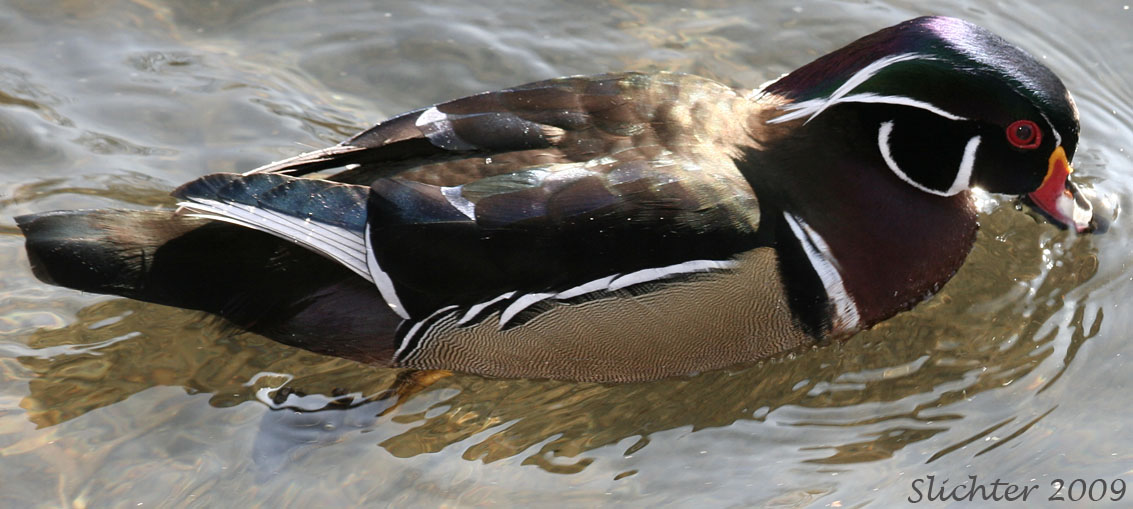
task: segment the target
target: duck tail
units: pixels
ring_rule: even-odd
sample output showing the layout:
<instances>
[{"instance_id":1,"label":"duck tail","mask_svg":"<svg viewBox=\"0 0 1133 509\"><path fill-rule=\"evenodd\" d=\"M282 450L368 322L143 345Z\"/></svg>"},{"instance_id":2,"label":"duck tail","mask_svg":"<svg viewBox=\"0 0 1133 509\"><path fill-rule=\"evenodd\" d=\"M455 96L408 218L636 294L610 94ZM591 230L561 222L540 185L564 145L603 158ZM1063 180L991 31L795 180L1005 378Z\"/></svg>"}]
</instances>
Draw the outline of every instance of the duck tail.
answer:
<instances>
[{"instance_id":1,"label":"duck tail","mask_svg":"<svg viewBox=\"0 0 1133 509\"><path fill-rule=\"evenodd\" d=\"M314 252L264 232L169 210L105 210L52 211L15 218L26 239L26 250L35 276L47 283L88 292L113 295L218 314L238 326L286 343L325 353L369 361L383 361L400 318L390 312L375 287L346 268Z\"/></svg>"},{"instance_id":2,"label":"duck tail","mask_svg":"<svg viewBox=\"0 0 1133 509\"><path fill-rule=\"evenodd\" d=\"M203 225L206 221L191 218L173 220L172 211L88 210L66 210L20 216L15 219L26 240L26 249L32 269L37 278L47 283L88 292L119 295L142 300L163 301L149 281L154 274L157 251L171 241Z\"/></svg>"}]
</instances>

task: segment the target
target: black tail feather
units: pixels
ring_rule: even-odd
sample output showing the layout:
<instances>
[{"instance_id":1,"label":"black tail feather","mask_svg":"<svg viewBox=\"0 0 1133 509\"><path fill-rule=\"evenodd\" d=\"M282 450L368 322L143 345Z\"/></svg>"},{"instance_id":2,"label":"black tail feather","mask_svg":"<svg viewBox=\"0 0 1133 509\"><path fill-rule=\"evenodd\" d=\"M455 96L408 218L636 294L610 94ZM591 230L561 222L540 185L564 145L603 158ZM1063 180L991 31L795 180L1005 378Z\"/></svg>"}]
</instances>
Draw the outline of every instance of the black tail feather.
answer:
<instances>
[{"instance_id":1,"label":"black tail feather","mask_svg":"<svg viewBox=\"0 0 1133 509\"><path fill-rule=\"evenodd\" d=\"M367 361L386 361L393 353L392 335L400 319L392 313L374 286L329 259L265 233L230 224L176 214L172 211L85 210L52 212L16 217L17 224L26 237L26 248L35 275L45 282L88 292L117 295L145 301L217 314L237 325L284 343L323 353Z\"/></svg>"}]
</instances>

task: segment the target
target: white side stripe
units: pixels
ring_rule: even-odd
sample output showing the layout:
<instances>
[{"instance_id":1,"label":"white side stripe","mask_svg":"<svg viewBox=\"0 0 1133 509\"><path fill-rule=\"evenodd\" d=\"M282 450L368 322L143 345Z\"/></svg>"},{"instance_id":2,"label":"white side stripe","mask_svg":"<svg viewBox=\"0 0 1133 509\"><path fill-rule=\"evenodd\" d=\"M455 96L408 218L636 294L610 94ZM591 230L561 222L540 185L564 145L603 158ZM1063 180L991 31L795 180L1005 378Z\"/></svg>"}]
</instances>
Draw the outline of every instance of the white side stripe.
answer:
<instances>
[{"instance_id":1,"label":"white side stripe","mask_svg":"<svg viewBox=\"0 0 1133 509\"><path fill-rule=\"evenodd\" d=\"M789 213L784 213L784 217L787 221L792 231L802 246L812 266L822 282L826 291L828 299L834 304L836 314L832 318L832 332L838 333L854 331L859 327L860 318L856 304L845 288L843 280L837 267L836 261L822 237L801 219Z\"/></svg>"},{"instance_id":2,"label":"white side stripe","mask_svg":"<svg viewBox=\"0 0 1133 509\"><path fill-rule=\"evenodd\" d=\"M546 299L555 295L554 293L533 293L531 294L525 294L521 296L508 306L501 314L499 318L499 325L501 329L513 318L520 312L525 309L536 303Z\"/></svg>"},{"instance_id":3,"label":"white side stripe","mask_svg":"<svg viewBox=\"0 0 1133 509\"><path fill-rule=\"evenodd\" d=\"M364 240L366 248L367 260L367 267L372 280L378 288L379 291L389 307L393 311L404 319L409 319L409 314L400 301L392 281L388 274L381 268L377 261L372 247L371 238L371 229L368 222L365 227Z\"/></svg>"},{"instance_id":4,"label":"white side stripe","mask_svg":"<svg viewBox=\"0 0 1133 509\"><path fill-rule=\"evenodd\" d=\"M423 325L437 315L450 311L458 307L454 305L450 305L436 310L424 319L416 322L402 339L400 344L393 357L396 360L401 360L402 354ZM421 344L418 344L418 348L420 348Z\"/></svg>"},{"instance_id":5,"label":"white side stripe","mask_svg":"<svg viewBox=\"0 0 1133 509\"><path fill-rule=\"evenodd\" d=\"M496 297L488 301L471 306L465 314L457 321L457 325L463 325L467 323L487 307L500 301L508 299L515 295L516 291L510 291Z\"/></svg>"},{"instance_id":6,"label":"white side stripe","mask_svg":"<svg viewBox=\"0 0 1133 509\"><path fill-rule=\"evenodd\" d=\"M342 264L362 277L376 285L383 298L393 311L404 319L408 319L409 315L400 302L391 279L379 266L370 247L370 229L367 223L363 235L345 228L287 215L267 209L248 205L222 202L203 198L191 198L178 205L201 213L190 214L193 216L222 221L265 232L295 243L324 255Z\"/></svg>"},{"instance_id":7,"label":"white side stripe","mask_svg":"<svg viewBox=\"0 0 1133 509\"><path fill-rule=\"evenodd\" d=\"M969 187L974 166L976 153L981 140L980 136L975 136L968 141L965 147L962 159L953 182L947 190L943 191L930 188L914 180L903 171L892 156L889 141L894 125L893 120L881 123L878 134L878 146L883 159L891 171L902 180L921 191L940 196L953 196Z\"/></svg>"},{"instance_id":8,"label":"white side stripe","mask_svg":"<svg viewBox=\"0 0 1133 509\"><path fill-rule=\"evenodd\" d=\"M267 209L249 205L230 203L201 198L190 198L178 205L197 212L189 215L236 224L248 228L268 233L308 248L341 263L367 280L372 280L366 266L366 245L359 233L345 228L287 215Z\"/></svg>"},{"instance_id":9,"label":"white side stripe","mask_svg":"<svg viewBox=\"0 0 1133 509\"><path fill-rule=\"evenodd\" d=\"M590 293L601 291L614 291L645 282L662 280L676 275L734 268L738 264L731 260L692 260L664 267L644 269L623 275L612 275L590 281L557 293L535 293L522 295L508 306L500 315L499 324L501 329L507 325L509 321L525 309L538 302L545 300L565 300ZM502 296L488 302L478 305L477 313L486 306L500 300ZM463 323L476 314L466 314L461 323ZM516 292L509 292L508 298Z\"/></svg>"},{"instance_id":10,"label":"white side stripe","mask_svg":"<svg viewBox=\"0 0 1133 509\"><path fill-rule=\"evenodd\" d=\"M521 295L513 301L500 313L498 321L501 330L522 311L541 301L548 300L563 300L598 291L613 291L637 284L666 278L675 275L736 267L737 263L731 260L694 260L663 267L640 270L623 276L611 275L588 282L557 293L546 292L525 294ZM414 323L402 340L394 355L394 360L403 361L408 347L418 335L427 334L436 324L429 325L427 330L421 330L425 323L439 315L457 309L456 305L449 305L435 311L425 318ZM488 307L514 297L517 292L509 291L492 299L469 307L456 322L457 326L467 324ZM417 350L423 345L418 344Z\"/></svg>"},{"instance_id":11,"label":"white side stripe","mask_svg":"<svg viewBox=\"0 0 1133 509\"><path fill-rule=\"evenodd\" d=\"M607 290L615 290L641 283L663 279L673 275L705 271L716 269L729 269L735 267L736 263L730 260L717 261L713 260L693 260L669 266L640 270L614 279L608 286Z\"/></svg>"},{"instance_id":12,"label":"white side stripe","mask_svg":"<svg viewBox=\"0 0 1133 509\"><path fill-rule=\"evenodd\" d=\"M611 283L618 275L605 276L606 277L591 281L563 291L555 295L554 299L565 300L579 296L598 291L602 291L608 289Z\"/></svg>"}]
</instances>

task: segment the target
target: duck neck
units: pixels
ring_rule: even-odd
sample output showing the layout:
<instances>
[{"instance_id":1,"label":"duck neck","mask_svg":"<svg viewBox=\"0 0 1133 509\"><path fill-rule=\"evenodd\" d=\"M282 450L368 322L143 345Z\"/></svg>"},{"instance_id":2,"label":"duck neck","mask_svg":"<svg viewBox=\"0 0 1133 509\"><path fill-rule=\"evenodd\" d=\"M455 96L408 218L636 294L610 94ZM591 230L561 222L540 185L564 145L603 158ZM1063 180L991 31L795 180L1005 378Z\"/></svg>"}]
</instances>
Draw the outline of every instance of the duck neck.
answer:
<instances>
[{"instance_id":1,"label":"duck neck","mask_svg":"<svg viewBox=\"0 0 1133 509\"><path fill-rule=\"evenodd\" d=\"M792 304L806 321L806 303L820 302L825 313L825 329L831 333L847 333L870 326L912 306L934 293L957 272L973 245L978 225L969 190L950 196L933 195L913 187L890 172L870 136L846 128L856 122L830 114L825 127L817 123L761 129L764 139L757 139L759 148L748 150L740 167L760 201L762 239L779 251L783 275L788 288L810 288L800 292L825 293L825 299L792 296ZM846 303L839 303L829 281L835 276L852 303L855 323L848 323ZM810 323L820 323L812 310Z\"/></svg>"}]
</instances>

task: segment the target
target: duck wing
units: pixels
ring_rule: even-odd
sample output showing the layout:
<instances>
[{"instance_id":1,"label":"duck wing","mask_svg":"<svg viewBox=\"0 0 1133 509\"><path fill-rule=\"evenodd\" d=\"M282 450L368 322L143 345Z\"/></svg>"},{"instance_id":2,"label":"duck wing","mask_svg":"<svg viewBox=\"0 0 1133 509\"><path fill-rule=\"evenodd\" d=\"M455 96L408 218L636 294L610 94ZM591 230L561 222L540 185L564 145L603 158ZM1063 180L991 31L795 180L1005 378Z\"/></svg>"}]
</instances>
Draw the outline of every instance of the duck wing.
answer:
<instances>
[{"instance_id":1,"label":"duck wing","mask_svg":"<svg viewBox=\"0 0 1133 509\"><path fill-rule=\"evenodd\" d=\"M189 208L212 217L269 232L329 256L376 284L391 307L405 318L423 318L443 309L500 309L504 323L535 302L617 290L704 271L727 270L734 255L754 247L759 220L759 203L735 163L744 139L745 99L717 82L685 75L628 73L552 80L465 98L393 118L341 144L240 175L217 173L187 184L174 192ZM297 177L333 165L357 165L325 180Z\"/></svg>"},{"instance_id":2,"label":"duck wing","mask_svg":"<svg viewBox=\"0 0 1133 509\"><path fill-rule=\"evenodd\" d=\"M335 169L329 180L362 185L394 175L439 185L454 185L540 165L591 161L625 151L643 152L720 151L738 157L738 143L748 139L745 135L748 101L731 88L703 77L668 72L648 73L629 72L552 79L466 97L398 115L331 147L306 153L252 170L245 174L278 173L298 176Z\"/></svg>"}]
</instances>

